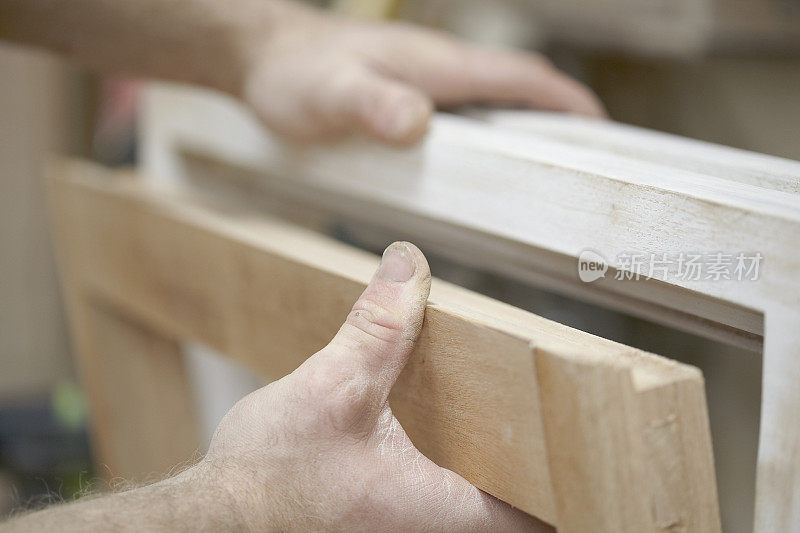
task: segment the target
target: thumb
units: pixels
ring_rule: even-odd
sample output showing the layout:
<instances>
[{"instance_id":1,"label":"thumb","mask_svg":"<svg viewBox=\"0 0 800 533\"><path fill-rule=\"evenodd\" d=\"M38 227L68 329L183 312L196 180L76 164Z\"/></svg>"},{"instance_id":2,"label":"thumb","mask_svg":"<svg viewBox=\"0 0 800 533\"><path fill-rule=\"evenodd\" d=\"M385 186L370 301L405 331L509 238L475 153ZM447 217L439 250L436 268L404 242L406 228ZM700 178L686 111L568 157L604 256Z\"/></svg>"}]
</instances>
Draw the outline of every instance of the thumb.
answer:
<instances>
[{"instance_id":1,"label":"thumb","mask_svg":"<svg viewBox=\"0 0 800 533\"><path fill-rule=\"evenodd\" d=\"M384 399L405 365L422 327L424 312L430 288L430 271L425 257L417 247L407 242L395 242L385 249L379 268L353 307L346 320L328 347L334 356L363 372L370 381L380 385L380 394Z\"/></svg>"},{"instance_id":2,"label":"thumb","mask_svg":"<svg viewBox=\"0 0 800 533\"><path fill-rule=\"evenodd\" d=\"M421 251L409 242L395 242L386 249L379 268L353 307L346 320L330 343L307 361L307 366L324 375L327 387L337 391L346 391L350 410L372 415L362 420L368 424L376 417L386 402L390 390L407 361L422 327L425 307L430 288L430 271L426 260Z\"/></svg>"},{"instance_id":3,"label":"thumb","mask_svg":"<svg viewBox=\"0 0 800 533\"><path fill-rule=\"evenodd\" d=\"M321 113L327 122L360 130L382 141L394 144L408 144L419 140L425 132L433 109L433 104L427 95L414 87L401 82L384 77L361 66L342 72L321 103Z\"/></svg>"}]
</instances>

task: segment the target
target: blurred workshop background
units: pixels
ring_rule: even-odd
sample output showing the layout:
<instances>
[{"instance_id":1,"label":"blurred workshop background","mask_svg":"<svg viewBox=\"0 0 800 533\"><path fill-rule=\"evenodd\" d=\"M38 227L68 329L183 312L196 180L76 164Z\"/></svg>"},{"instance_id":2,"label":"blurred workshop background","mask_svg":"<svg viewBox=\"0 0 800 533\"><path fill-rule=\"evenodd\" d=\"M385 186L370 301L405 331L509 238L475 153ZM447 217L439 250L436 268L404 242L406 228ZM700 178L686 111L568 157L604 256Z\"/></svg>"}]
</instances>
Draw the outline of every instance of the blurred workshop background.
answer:
<instances>
[{"instance_id":1,"label":"blurred workshop background","mask_svg":"<svg viewBox=\"0 0 800 533\"><path fill-rule=\"evenodd\" d=\"M800 160L800 53L800 4L795 0L427 0L367 1L334 1L331 7L364 17L401 19L445 29L469 40L540 50L565 71L589 84L598 93L615 120L690 137ZM87 407L75 372L49 237L41 168L48 153L82 155L110 165L134 164L136 159L136 116L144 81L122 78L104 79L66 64L51 56L0 43L0 294L0 517L15 509L73 497L103 484L92 480L107 478L92 464L87 433ZM498 277L431 258L434 274L569 325L699 366L706 376L724 530L749 531L752 523L756 449L761 385L760 355L591 306ZM358 231L338 227L339 237L358 243ZM223 413L229 405L222 403L215 410Z\"/></svg>"}]
</instances>

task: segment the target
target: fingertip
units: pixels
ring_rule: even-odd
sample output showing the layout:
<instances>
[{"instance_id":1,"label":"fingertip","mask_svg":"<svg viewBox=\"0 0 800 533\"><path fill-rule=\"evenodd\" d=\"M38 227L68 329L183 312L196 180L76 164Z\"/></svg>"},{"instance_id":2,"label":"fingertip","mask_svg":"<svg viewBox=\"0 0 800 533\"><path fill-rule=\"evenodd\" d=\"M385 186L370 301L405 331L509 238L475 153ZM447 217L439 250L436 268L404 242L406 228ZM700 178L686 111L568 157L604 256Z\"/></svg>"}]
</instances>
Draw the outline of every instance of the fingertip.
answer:
<instances>
[{"instance_id":1,"label":"fingertip","mask_svg":"<svg viewBox=\"0 0 800 533\"><path fill-rule=\"evenodd\" d=\"M571 113L587 118L601 120L609 120L609 115L602 105L590 103L588 103L573 106L572 109L567 110Z\"/></svg>"},{"instance_id":2,"label":"fingertip","mask_svg":"<svg viewBox=\"0 0 800 533\"><path fill-rule=\"evenodd\" d=\"M550 76L552 83L550 88L562 108L561 110L586 117L602 119L608 117L604 106L598 97L588 85L571 77L565 73L553 67L550 71Z\"/></svg>"},{"instance_id":3,"label":"fingertip","mask_svg":"<svg viewBox=\"0 0 800 533\"><path fill-rule=\"evenodd\" d=\"M609 119L609 116L605 107L601 101L589 87L582 87L582 93L579 97L575 99L575 108L573 112L586 117L598 119Z\"/></svg>"},{"instance_id":4,"label":"fingertip","mask_svg":"<svg viewBox=\"0 0 800 533\"><path fill-rule=\"evenodd\" d=\"M344 323L327 347L316 355L317 359L336 360L339 367L352 369L362 383L371 383L372 405L383 405L391 387L407 361L423 326L425 309L430 287L430 273L428 264L422 252L413 244L401 241L390 244L384 251L381 262L369 283L353 306Z\"/></svg>"},{"instance_id":5,"label":"fingertip","mask_svg":"<svg viewBox=\"0 0 800 533\"><path fill-rule=\"evenodd\" d=\"M414 275L416 278L423 279L430 278L430 268L426 258L422 251L415 245L407 241L396 241L387 247L387 250L396 247L401 248L412 257L416 268Z\"/></svg>"},{"instance_id":6,"label":"fingertip","mask_svg":"<svg viewBox=\"0 0 800 533\"><path fill-rule=\"evenodd\" d=\"M385 249L378 269L375 278L391 282L404 283L410 281L414 275L416 270L416 259L409 248L403 243L393 243Z\"/></svg>"},{"instance_id":7,"label":"fingertip","mask_svg":"<svg viewBox=\"0 0 800 533\"><path fill-rule=\"evenodd\" d=\"M412 243L405 241L395 241L385 249L378 269L372 281L380 280L394 285L401 284L406 288L401 289L410 302L427 301L430 289L431 274L428 262L421 250ZM422 311L416 307L424 304L414 303L409 309L416 311Z\"/></svg>"},{"instance_id":8,"label":"fingertip","mask_svg":"<svg viewBox=\"0 0 800 533\"><path fill-rule=\"evenodd\" d=\"M431 275L428 262L421 250L412 243L405 241L396 241L389 245L385 250L378 270L373 280L389 281L388 285L382 282L374 290L387 290L395 291L396 300L392 303L392 307L396 307L401 302L402 314L406 317L407 325L416 337L424 317L425 306L429 296L431 284Z\"/></svg>"},{"instance_id":9,"label":"fingertip","mask_svg":"<svg viewBox=\"0 0 800 533\"><path fill-rule=\"evenodd\" d=\"M605 117L604 107L593 91L586 85L554 67L541 67L527 71L530 76L527 80L528 85L526 91L526 104L532 108L578 115L586 117L599 118Z\"/></svg>"}]
</instances>

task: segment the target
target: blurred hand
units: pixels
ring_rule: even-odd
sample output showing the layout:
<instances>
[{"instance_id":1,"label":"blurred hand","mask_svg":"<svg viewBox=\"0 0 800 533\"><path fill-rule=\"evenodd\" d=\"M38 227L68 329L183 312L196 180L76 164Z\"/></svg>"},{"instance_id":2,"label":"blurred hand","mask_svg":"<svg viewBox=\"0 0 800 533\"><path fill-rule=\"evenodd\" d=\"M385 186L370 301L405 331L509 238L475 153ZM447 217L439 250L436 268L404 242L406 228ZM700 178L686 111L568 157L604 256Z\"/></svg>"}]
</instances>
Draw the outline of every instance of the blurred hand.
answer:
<instances>
[{"instance_id":1,"label":"blurred hand","mask_svg":"<svg viewBox=\"0 0 800 533\"><path fill-rule=\"evenodd\" d=\"M125 0L0 0L0 38L49 48L99 70L162 78L215 88L244 99L273 131L288 137L311 140L359 130L389 143L406 144L418 140L424 133L434 105L447 106L472 103L507 104L600 117L606 115L596 96L586 87L554 68L547 60L536 54L472 46L440 32L400 23L372 23L350 19L287 0Z\"/></svg>"},{"instance_id":2,"label":"blurred hand","mask_svg":"<svg viewBox=\"0 0 800 533\"><path fill-rule=\"evenodd\" d=\"M472 46L441 33L401 23L366 23L308 10L284 18L266 40L254 39L249 51L242 96L272 130L294 139L309 140L359 130L389 143L406 144L418 140L424 133L434 105L452 105L483 102L521 105L538 109L560 111L604 118L605 112L597 97L585 86L556 69L541 55Z\"/></svg>"},{"instance_id":3,"label":"blurred hand","mask_svg":"<svg viewBox=\"0 0 800 533\"><path fill-rule=\"evenodd\" d=\"M533 518L475 488L459 475L435 465L415 448L387 404L388 393L405 364L420 331L430 284L430 272L425 258L415 246L397 242L386 249L381 266L332 341L290 375L245 397L228 413L218 427L206 458L194 468L223 486L251 529L378 531L519 531L546 527Z\"/></svg>"}]
</instances>

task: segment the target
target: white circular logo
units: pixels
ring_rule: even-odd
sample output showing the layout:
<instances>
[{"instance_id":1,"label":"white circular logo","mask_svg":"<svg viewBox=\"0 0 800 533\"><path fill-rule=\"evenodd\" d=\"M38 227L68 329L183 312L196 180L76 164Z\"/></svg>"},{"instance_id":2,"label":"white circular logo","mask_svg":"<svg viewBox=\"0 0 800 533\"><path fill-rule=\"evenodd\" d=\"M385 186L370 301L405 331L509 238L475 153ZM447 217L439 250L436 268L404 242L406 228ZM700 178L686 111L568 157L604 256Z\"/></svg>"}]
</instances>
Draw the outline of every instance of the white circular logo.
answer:
<instances>
[{"instance_id":1,"label":"white circular logo","mask_svg":"<svg viewBox=\"0 0 800 533\"><path fill-rule=\"evenodd\" d=\"M604 277L608 269L608 265L604 257L594 250L586 249L581 252L578 257L578 274L581 281L588 283Z\"/></svg>"}]
</instances>

